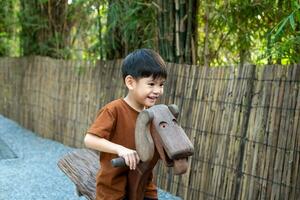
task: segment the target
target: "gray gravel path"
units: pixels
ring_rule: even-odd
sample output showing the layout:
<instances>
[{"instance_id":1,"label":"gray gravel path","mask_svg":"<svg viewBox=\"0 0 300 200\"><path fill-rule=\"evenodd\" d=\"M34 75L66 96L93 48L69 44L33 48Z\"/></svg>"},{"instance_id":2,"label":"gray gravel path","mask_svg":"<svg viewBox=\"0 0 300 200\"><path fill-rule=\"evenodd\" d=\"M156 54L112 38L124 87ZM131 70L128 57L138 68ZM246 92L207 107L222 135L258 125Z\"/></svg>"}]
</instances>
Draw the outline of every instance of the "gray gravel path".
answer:
<instances>
[{"instance_id":1,"label":"gray gravel path","mask_svg":"<svg viewBox=\"0 0 300 200\"><path fill-rule=\"evenodd\" d=\"M83 200L86 198L76 196L75 191L75 187L71 181L61 172L57 166L57 162L61 156L73 149L57 142L39 137L30 131L23 128L16 123L0 115L0 139L4 141L11 150L16 154L17 158L7 159L0 159L0 200L79 200ZM180 200L180 198L173 196L166 192L159 190L159 200Z\"/></svg>"}]
</instances>

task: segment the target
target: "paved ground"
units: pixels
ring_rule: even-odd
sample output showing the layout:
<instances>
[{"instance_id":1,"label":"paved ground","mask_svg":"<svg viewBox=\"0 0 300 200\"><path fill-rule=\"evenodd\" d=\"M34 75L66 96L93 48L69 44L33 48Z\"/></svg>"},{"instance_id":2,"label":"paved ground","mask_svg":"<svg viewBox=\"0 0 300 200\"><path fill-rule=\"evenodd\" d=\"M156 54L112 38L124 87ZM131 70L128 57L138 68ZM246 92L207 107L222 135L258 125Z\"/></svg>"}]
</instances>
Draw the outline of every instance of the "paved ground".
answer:
<instances>
[{"instance_id":1,"label":"paved ground","mask_svg":"<svg viewBox=\"0 0 300 200\"><path fill-rule=\"evenodd\" d=\"M24 129L14 122L0 115L0 200L81 200L86 199L77 197L75 193L75 187L71 181L61 172L57 166L57 162L60 157L73 149L65 146L57 142L41 138L28 130ZM179 200L180 198L171 195L159 189L159 200Z\"/></svg>"}]
</instances>

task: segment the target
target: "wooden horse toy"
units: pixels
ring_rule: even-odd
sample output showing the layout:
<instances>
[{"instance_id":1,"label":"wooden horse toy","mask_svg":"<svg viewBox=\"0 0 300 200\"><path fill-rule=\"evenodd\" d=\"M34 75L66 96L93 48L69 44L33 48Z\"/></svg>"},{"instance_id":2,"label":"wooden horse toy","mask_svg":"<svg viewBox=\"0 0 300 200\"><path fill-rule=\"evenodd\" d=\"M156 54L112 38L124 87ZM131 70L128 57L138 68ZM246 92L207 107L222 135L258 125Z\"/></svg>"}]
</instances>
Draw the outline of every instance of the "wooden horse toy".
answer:
<instances>
[{"instance_id":1,"label":"wooden horse toy","mask_svg":"<svg viewBox=\"0 0 300 200\"><path fill-rule=\"evenodd\" d=\"M177 106L173 105L165 106L167 105L160 104L144 110L139 114L136 122L135 137L136 149L141 161L137 166L137 170L130 170L128 174L128 189L127 194L129 200L139 200L144 198L144 191L147 180L151 172L159 159L162 159L164 163L167 167L173 167L173 173L177 175L185 173L188 167L188 157L192 155L194 150L193 146L189 139L179 124L178 126L177 119L179 112ZM80 149L70 153L69 153L59 160L58 165L61 170L75 183L78 196L84 195L88 200L94 200L96 192L96 175L99 169L99 159L98 155L95 151L84 149ZM112 160L112 165L116 167L126 166L123 158L117 158Z\"/></svg>"}]
</instances>

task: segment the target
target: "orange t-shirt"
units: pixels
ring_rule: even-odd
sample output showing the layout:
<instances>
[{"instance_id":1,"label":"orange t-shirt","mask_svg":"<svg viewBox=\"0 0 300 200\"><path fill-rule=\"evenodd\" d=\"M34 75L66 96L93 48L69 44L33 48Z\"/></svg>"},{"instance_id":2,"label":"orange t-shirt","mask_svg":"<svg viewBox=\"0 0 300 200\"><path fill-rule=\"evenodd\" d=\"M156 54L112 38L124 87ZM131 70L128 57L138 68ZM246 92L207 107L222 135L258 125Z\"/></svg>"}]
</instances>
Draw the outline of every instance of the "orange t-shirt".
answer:
<instances>
[{"instance_id":1,"label":"orange t-shirt","mask_svg":"<svg viewBox=\"0 0 300 200\"><path fill-rule=\"evenodd\" d=\"M136 120L139 113L131 107L122 99L118 99L113 101L102 108L99 112L96 119L87 132L95 135L99 137L104 138L112 142L126 147L131 149L135 149L135 135L134 137ZM101 152L100 159L100 163L101 167L97 175L96 182L96 200L118 200L126 198L126 193L127 177L129 169L128 167L113 167L111 164L111 159L118 157L116 154ZM145 197L157 199L157 189L152 180L152 173L151 178L146 186Z\"/></svg>"}]
</instances>

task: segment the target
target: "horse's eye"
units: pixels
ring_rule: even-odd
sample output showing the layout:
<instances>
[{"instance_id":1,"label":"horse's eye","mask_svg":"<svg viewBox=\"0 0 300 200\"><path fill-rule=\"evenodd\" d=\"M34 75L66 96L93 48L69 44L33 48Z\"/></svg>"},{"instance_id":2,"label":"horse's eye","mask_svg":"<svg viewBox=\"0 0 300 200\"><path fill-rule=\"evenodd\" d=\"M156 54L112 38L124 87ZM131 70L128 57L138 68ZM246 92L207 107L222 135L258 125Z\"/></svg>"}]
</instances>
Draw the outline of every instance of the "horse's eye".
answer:
<instances>
[{"instance_id":1,"label":"horse's eye","mask_svg":"<svg viewBox=\"0 0 300 200\"><path fill-rule=\"evenodd\" d=\"M163 121L159 123L159 125L161 128L165 128L169 125L165 122Z\"/></svg>"}]
</instances>

